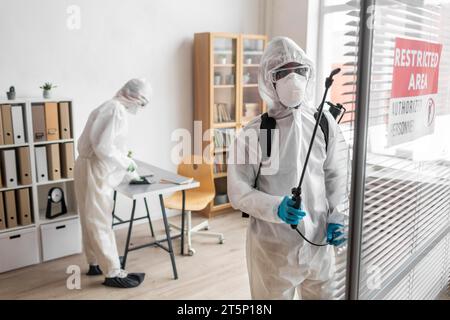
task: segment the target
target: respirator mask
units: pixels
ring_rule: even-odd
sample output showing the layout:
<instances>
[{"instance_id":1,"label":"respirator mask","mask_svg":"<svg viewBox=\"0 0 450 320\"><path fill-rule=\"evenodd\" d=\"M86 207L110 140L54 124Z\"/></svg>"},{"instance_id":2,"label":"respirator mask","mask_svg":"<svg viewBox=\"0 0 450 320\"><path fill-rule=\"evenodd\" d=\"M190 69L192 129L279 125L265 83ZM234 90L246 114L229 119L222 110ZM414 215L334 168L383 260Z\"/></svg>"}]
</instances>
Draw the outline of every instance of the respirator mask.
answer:
<instances>
[{"instance_id":1,"label":"respirator mask","mask_svg":"<svg viewBox=\"0 0 450 320\"><path fill-rule=\"evenodd\" d=\"M277 94L280 101L286 108L295 108L301 105L305 101L308 82L310 75L310 68L307 66L299 66L297 67L285 68L274 70L271 74L272 81L275 85Z\"/></svg>"},{"instance_id":2,"label":"respirator mask","mask_svg":"<svg viewBox=\"0 0 450 320\"><path fill-rule=\"evenodd\" d=\"M145 97L141 96L140 96L135 103L131 104L128 106L127 107L128 112L133 115L135 115L139 112L138 111L143 109L147 106L149 102Z\"/></svg>"}]
</instances>

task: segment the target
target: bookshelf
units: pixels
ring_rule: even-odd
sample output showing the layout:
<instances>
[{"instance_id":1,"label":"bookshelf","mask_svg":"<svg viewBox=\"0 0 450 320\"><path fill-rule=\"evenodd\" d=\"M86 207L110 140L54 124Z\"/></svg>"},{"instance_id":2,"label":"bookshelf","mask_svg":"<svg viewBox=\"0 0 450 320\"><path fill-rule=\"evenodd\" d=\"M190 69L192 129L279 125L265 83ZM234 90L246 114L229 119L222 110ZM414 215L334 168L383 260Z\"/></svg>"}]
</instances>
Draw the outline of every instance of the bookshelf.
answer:
<instances>
[{"instance_id":1,"label":"bookshelf","mask_svg":"<svg viewBox=\"0 0 450 320\"><path fill-rule=\"evenodd\" d=\"M75 155L73 112L74 105L71 99L61 98L48 100L36 98L24 98L11 101L7 100L0 100L1 120L1 135L8 135L9 107L20 107L22 112L20 122L12 116L14 139L0 139L1 184L0 189L0 219L6 218L6 223L0 225L0 273L81 252L81 231L76 204L73 174ZM49 190L55 187L62 188L68 213L52 219L46 219L46 212ZM36 152L39 147L46 155L44 167L39 163ZM42 167L46 169L46 179L37 176ZM9 205L6 204L6 196L8 192ZM23 132L23 138L15 132ZM11 216L15 216L18 221L14 222ZM11 181L16 177L17 181Z\"/></svg>"},{"instance_id":2,"label":"bookshelf","mask_svg":"<svg viewBox=\"0 0 450 320\"><path fill-rule=\"evenodd\" d=\"M231 204L222 201L227 193L227 169L226 158L232 141L237 133L252 119L259 116L266 111L266 106L259 95L257 78L262 55L267 43L267 36L224 33L197 33L194 38L195 102L194 120L202 122L203 133L210 132L210 141L203 141L203 150L211 144L211 156L214 161L213 167L216 193L216 198L202 213L208 217L231 210Z\"/></svg>"}]
</instances>

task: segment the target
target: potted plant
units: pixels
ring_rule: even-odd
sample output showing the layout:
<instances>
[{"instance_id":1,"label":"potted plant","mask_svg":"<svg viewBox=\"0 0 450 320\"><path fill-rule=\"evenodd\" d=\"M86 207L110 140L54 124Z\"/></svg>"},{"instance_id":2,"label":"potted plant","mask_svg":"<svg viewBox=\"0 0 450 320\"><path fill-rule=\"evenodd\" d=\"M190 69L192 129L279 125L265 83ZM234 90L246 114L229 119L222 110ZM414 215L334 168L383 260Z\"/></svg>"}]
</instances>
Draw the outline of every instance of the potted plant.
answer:
<instances>
[{"instance_id":1,"label":"potted plant","mask_svg":"<svg viewBox=\"0 0 450 320\"><path fill-rule=\"evenodd\" d=\"M134 165L132 164L131 163L129 167L128 167L127 171L132 172L134 172L136 169ZM127 156L128 158L132 159L133 157L133 152L130 150L129 149Z\"/></svg>"},{"instance_id":2,"label":"potted plant","mask_svg":"<svg viewBox=\"0 0 450 320\"><path fill-rule=\"evenodd\" d=\"M47 82L42 86L39 88L43 90L43 95L44 99L50 99L51 97L51 91L52 89L58 87L54 85L51 83Z\"/></svg>"},{"instance_id":3,"label":"potted plant","mask_svg":"<svg viewBox=\"0 0 450 320\"><path fill-rule=\"evenodd\" d=\"M14 100L16 96L15 87L13 86L12 85L9 89L8 93L7 91L7 96L8 100Z\"/></svg>"}]
</instances>

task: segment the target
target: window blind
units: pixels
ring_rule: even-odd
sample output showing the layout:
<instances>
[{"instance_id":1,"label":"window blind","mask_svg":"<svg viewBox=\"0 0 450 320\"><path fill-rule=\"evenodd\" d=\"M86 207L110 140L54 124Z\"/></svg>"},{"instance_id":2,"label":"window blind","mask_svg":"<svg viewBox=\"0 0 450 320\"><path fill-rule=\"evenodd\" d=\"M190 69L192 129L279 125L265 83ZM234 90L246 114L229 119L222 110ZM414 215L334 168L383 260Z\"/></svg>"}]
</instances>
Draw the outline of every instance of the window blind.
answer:
<instances>
[{"instance_id":1,"label":"window blind","mask_svg":"<svg viewBox=\"0 0 450 320\"><path fill-rule=\"evenodd\" d=\"M368 150L366 168L366 180L363 219L360 289L360 299L433 299L447 285L449 276L448 238L450 215L450 168L449 155L443 142L447 140L450 123L449 67L450 57L450 20L448 14L450 8L447 1L401 0L377 0L374 10L374 33L370 93ZM388 148L386 139L392 84L395 42L396 37L442 43L443 47L440 69L439 93L436 98L437 117L435 130L429 140L436 145L433 151L440 150L436 155L421 155L425 147L420 140ZM354 41L349 42L348 63L355 75L358 37L357 21L349 26L348 34L354 36ZM354 96L354 83L349 82L346 89L348 96ZM350 13L357 17L356 10ZM355 5L359 1L350 1Z\"/></svg>"},{"instance_id":2,"label":"window blind","mask_svg":"<svg viewBox=\"0 0 450 320\"><path fill-rule=\"evenodd\" d=\"M446 128L450 128L450 10L449 1L401 0L377 0L374 10L374 33L370 91L368 151L366 164L365 207L363 214L363 228L360 287L359 298L364 299L432 299L449 283L450 273L449 241L450 207L450 155L441 141L446 141L450 133ZM423 158L416 155L422 149L420 145L404 145L394 149L386 147L386 140L392 84L395 42L396 37L442 43L443 47L440 65L439 92L436 98L437 120L432 139L444 151L440 154ZM360 1L324 0L322 11L322 54L329 57L322 60L323 64L338 63L343 69L343 81L339 85L339 100L348 110L341 127L349 148L349 160L352 153L358 65ZM338 251L336 264L337 268L335 299L345 298L346 249ZM345 29L335 28L338 24L345 24ZM348 177L350 189L351 171ZM340 53L341 44L345 51Z\"/></svg>"},{"instance_id":3,"label":"window blind","mask_svg":"<svg viewBox=\"0 0 450 320\"><path fill-rule=\"evenodd\" d=\"M323 2L322 15L322 49L325 56L324 61L318 62L326 65L323 76L327 76L330 70L339 67L342 69L341 75L337 76L329 98L334 103L340 103L346 108L347 112L340 125L340 128L343 134L344 143L338 144L346 150L337 150L343 154L347 154L347 163L341 164L347 167L347 194L350 195L351 171L351 159L353 142L354 122L354 115L356 95L356 75L358 40L359 10L360 6L359 1L337 0L339 1L329 0ZM336 299L345 299L345 287L347 260L347 247L336 249L336 271L334 297ZM347 201L345 209L347 214L349 211L349 205Z\"/></svg>"}]
</instances>

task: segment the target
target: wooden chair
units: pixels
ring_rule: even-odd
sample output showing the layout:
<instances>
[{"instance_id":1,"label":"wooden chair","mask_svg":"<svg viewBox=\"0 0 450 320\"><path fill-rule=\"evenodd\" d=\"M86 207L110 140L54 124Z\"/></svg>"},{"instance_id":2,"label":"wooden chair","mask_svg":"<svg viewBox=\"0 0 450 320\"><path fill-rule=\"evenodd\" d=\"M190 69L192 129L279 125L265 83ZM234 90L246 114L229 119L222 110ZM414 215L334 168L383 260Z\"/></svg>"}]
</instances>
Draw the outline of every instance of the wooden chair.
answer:
<instances>
[{"instance_id":1,"label":"wooden chair","mask_svg":"<svg viewBox=\"0 0 450 320\"><path fill-rule=\"evenodd\" d=\"M214 200L215 194L215 190L212 164L208 164L203 161L202 157L196 156L190 156L183 160L178 167L178 174L187 177L191 177L200 182L200 187L198 188L186 191L185 205L185 209L187 220L186 234L189 255L194 255L196 251L192 248L191 235L200 235L219 238L219 243L224 244L224 235L221 233L217 233L199 230L209 230L209 224L208 219L196 226L192 227L192 211L200 211L206 208L210 202ZM165 207L171 209L182 210L182 192L178 192L164 199ZM171 223L171 227L181 231L180 226L172 225Z\"/></svg>"}]
</instances>

